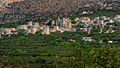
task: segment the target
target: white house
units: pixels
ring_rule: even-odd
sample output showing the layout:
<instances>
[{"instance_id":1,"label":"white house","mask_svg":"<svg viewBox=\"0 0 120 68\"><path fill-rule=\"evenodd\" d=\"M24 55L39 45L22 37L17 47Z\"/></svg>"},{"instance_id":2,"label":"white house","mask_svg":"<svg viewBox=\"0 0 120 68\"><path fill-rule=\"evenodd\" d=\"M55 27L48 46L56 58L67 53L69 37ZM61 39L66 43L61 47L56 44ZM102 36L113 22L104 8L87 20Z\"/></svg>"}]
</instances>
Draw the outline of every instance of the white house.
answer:
<instances>
[{"instance_id":1,"label":"white house","mask_svg":"<svg viewBox=\"0 0 120 68\"><path fill-rule=\"evenodd\" d=\"M83 37L83 39L81 40L88 41L92 41L94 40L89 37Z\"/></svg>"}]
</instances>

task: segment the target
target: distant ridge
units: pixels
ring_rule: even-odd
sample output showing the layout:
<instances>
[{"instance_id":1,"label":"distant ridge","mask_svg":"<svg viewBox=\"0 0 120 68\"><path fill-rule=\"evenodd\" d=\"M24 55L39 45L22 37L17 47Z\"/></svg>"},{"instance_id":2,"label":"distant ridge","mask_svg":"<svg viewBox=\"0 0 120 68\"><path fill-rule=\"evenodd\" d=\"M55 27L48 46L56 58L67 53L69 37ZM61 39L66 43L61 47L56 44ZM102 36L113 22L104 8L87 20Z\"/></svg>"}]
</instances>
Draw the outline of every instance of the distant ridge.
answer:
<instances>
[{"instance_id":1,"label":"distant ridge","mask_svg":"<svg viewBox=\"0 0 120 68\"><path fill-rule=\"evenodd\" d=\"M0 23L11 23L21 21L31 20L35 20L51 17L57 17L58 15L62 16L63 15L73 15L78 12L79 12L79 8L84 7L89 7L86 9L90 10L89 9L93 8L97 10L98 9L105 9L106 7L110 7L114 8L119 6L120 5L120 1L118 0L23 0L25 1L21 0L11 0L10 2L9 0L8 6L7 6L3 9L0 10Z\"/></svg>"}]
</instances>

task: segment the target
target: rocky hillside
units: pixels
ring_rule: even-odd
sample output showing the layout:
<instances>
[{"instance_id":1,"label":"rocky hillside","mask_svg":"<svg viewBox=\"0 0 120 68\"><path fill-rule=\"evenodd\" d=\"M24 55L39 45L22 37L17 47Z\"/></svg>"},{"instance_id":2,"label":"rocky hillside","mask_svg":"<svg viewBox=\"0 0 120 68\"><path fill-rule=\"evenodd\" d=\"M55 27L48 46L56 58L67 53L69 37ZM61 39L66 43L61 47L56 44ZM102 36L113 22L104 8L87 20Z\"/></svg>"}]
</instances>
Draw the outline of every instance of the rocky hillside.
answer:
<instances>
[{"instance_id":1,"label":"rocky hillside","mask_svg":"<svg viewBox=\"0 0 120 68\"><path fill-rule=\"evenodd\" d=\"M11 23L20 21L33 20L41 19L51 17L57 17L59 14L59 16L66 15L72 15L80 11L79 8L84 7L86 8L87 6L87 9L93 9L91 8L98 9L109 9L113 8L112 9L119 6L120 4L119 0L118 1L114 0L110 1L110 0L105 1L107 0L30 0L18 1L17 3L17 0L14 1L16 2L13 2L14 0L10 3L9 2L7 6L3 6L6 7L0 11L0 23Z\"/></svg>"}]
</instances>

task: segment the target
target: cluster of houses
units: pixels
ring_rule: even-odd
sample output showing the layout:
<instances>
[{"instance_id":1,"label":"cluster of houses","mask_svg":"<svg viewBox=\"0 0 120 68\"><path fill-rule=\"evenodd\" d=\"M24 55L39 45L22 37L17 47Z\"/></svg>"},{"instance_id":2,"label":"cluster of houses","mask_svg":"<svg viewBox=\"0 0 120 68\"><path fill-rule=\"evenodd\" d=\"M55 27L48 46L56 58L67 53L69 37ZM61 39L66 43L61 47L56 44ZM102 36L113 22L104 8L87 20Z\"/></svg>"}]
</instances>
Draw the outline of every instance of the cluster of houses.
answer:
<instances>
[{"instance_id":1,"label":"cluster of houses","mask_svg":"<svg viewBox=\"0 0 120 68\"><path fill-rule=\"evenodd\" d=\"M116 21L119 21L120 23L120 15L115 15L117 16L113 19Z\"/></svg>"},{"instance_id":2,"label":"cluster of houses","mask_svg":"<svg viewBox=\"0 0 120 68\"><path fill-rule=\"evenodd\" d=\"M81 30L87 31L88 33L90 33L90 31L91 30L93 25L99 25L100 26L100 33L103 32L104 27L108 23L120 22L120 15L116 15L117 16L112 19L112 18L109 17L103 16L102 17L97 17L91 20L90 18L87 17L83 17L83 18L77 18L75 19L76 22L81 22L84 23L87 26L85 28L80 28ZM113 25L110 25L111 28L105 31L104 33L112 33L118 30L113 30L112 27L115 27ZM83 41L97 41L94 39L90 37L83 37L82 39ZM104 40L100 40L99 43L105 43ZM113 41L108 41L108 43L113 43ZM116 40L115 42L117 42ZM90 28L88 29L88 28ZM78 23L77 23L78 24ZM89 29L90 29L90 30Z\"/></svg>"},{"instance_id":3,"label":"cluster of houses","mask_svg":"<svg viewBox=\"0 0 120 68\"><path fill-rule=\"evenodd\" d=\"M61 33L65 31L76 31L76 29L74 28L72 28L72 24L70 19L68 18L64 18L62 19L58 18L58 20L54 21L55 20L51 20L51 19L46 22L41 22L46 24L45 25L41 25L39 24L41 23L37 22L30 21L26 23L28 24L22 25L17 26L17 28L2 28L0 31L0 38L2 35L6 35L11 36L13 34L18 34L18 32L16 31L20 30L24 30L25 33L30 34L31 33L32 34L36 34L36 32L41 31L42 31L41 34L47 34L48 35L52 32L60 31Z\"/></svg>"},{"instance_id":4,"label":"cluster of houses","mask_svg":"<svg viewBox=\"0 0 120 68\"><path fill-rule=\"evenodd\" d=\"M83 37L82 39L83 41L87 41L92 42L90 41L94 42L98 40L96 40L91 37ZM104 40L100 40L99 43L101 44L106 43ZM107 43L113 43L113 41L107 41ZM116 40L115 42L117 42Z\"/></svg>"},{"instance_id":5,"label":"cluster of houses","mask_svg":"<svg viewBox=\"0 0 120 68\"><path fill-rule=\"evenodd\" d=\"M17 29L15 28L2 28L0 32L0 37L1 39L2 35L8 35L9 36L13 34L18 34Z\"/></svg>"},{"instance_id":6,"label":"cluster of houses","mask_svg":"<svg viewBox=\"0 0 120 68\"><path fill-rule=\"evenodd\" d=\"M75 20L77 23L75 25L79 24L80 22L83 23L84 23L84 27L82 27L78 30L86 31L90 34L91 31L93 27L91 26L99 26L100 28L100 33L112 33L116 31L117 30L113 30L112 27L114 27L114 25L110 25L111 28L106 30L107 31L103 31L105 25L109 23L113 23L117 21L120 22L120 15L116 15L116 17L114 18L112 18L104 16L100 17L96 17L93 19L91 19L88 17L75 18Z\"/></svg>"},{"instance_id":7,"label":"cluster of houses","mask_svg":"<svg viewBox=\"0 0 120 68\"><path fill-rule=\"evenodd\" d=\"M97 17L93 19L91 19L88 17L75 18L75 21L78 23L73 24L71 23L71 19L67 18L63 18L61 19L59 18L56 20L49 19L47 22L40 22L45 24L46 25L41 25L39 24L41 23L37 22L30 21L26 23L28 24L22 25L17 26L17 28L2 28L0 31L0 37L1 39L2 35L6 35L11 36L13 34L18 34L18 33L17 31L22 29L22 31L23 29L25 33L30 34L30 33L32 34L36 34L36 32L41 31L41 34L45 34L48 35L52 32L60 31L62 33L65 31L72 31L74 32L78 29L76 28L71 27L80 23L80 22L84 23L85 27L80 28L80 30L85 31L87 31L89 33L91 32L92 28L93 25L100 26L100 33L102 33L105 25L108 23L114 23L114 21L120 21L120 15L118 15L113 19L112 19L109 17L104 16L100 17ZM105 31L105 33L114 32L115 32L115 30L109 29ZM113 27L112 24L111 27Z\"/></svg>"}]
</instances>

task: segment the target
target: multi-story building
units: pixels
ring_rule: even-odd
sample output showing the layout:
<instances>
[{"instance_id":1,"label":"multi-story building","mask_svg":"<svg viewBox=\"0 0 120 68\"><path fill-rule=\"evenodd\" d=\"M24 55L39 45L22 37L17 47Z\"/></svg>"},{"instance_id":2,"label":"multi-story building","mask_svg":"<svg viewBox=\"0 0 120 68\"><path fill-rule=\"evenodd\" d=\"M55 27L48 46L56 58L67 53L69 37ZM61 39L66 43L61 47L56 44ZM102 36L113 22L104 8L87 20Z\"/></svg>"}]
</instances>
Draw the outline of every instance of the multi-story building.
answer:
<instances>
[{"instance_id":1,"label":"multi-story building","mask_svg":"<svg viewBox=\"0 0 120 68\"><path fill-rule=\"evenodd\" d=\"M33 24L32 20L31 22L30 20L27 24L28 26L32 26Z\"/></svg>"},{"instance_id":2,"label":"multi-story building","mask_svg":"<svg viewBox=\"0 0 120 68\"><path fill-rule=\"evenodd\" d=\"M80 19L79 18L75 18L75 22L80 22Z\"/></svg>"},{"instance_id":3,"label":"multi-story building","mask_svg":"<svg viewBox=\"0 0 120 68\"><path fill-rule=\"evenodd\" d=\"M61 21L59 17L58 18L56 21L56 26L60 26L60 23Z\"/></svg>"},{"instance_id":4,"label":"multi-story building","mask_svg":"<svg viewBox=\"0 0 120 68\"><path fill-rule=\"evenodd\" d=\"M107 17L106 16L102 16L101 19L103 20L107 20Z\"/></svg>"},{"instance_id":5,"label":"multi-story building","mask_svg":"<svg viewBox=\"0 0 120 68\"><path fill-rule=\"evenodd\" d=\"M37 22L35 23L34 24L35 27L39 27L39 23Z\"/></svg>"},{"instance_id":6,"label":"multi-story building","mask_svg":"<svg viewBox=\"0 0 120 68\"><path fill-rule=\"evenodd\" d=\"M65 25L67 21L66 22L66 18L63 18L62 21L62 25L64 29L65 27Z\"/></svg>"},{"instance_id":7,"label":"multi-story building","mask_svg":"<svg viewBox=\"0 0 120 68\"><path fill-rule=\"evenodd\" d=\"M59 26L54 26L55 31L56 30L59 30Z\"/></svg>"},{"instance_id":8,"label":"multi-story building","mask_svg":"<svg viewBox=\"0 0 120 68\"><path fill-rule=\"evenodd\" d=\"M5 35L18 34L16 31L16 28L3 28L1 31L2 34Z\"/></svg>"},{"instance_id":9,"label":"multi-story building","mask_svg":"<svg viewBox=\"0 0 120 68\"><path fill-rule=\"evenodd\" d=\"M80 17L80 22L86 23L84 22L90 22L92 20L88 17L82 17L81 19Z\"/></svg>"},{"instance_id":10,"label":"multi-story building","mask_svg":"<svg viewBox=\"0 0 120 68\"><path fill-rule=\"evenodd\" d=\"M55 21L51 19L50 19L48 23L48 26L50 26L50 28L53 28L55 23Z\"/></svg>"},{"instance_id":11,"label":"multi-story building","mask_svg":"<svg viewBox=\"0 0 120 68\"><path fill-rule=\"evenodd\" d=\"M26 33L30 33L35 34L37 32L37 28L36 27L32 27L29 29L25 30Z\"/></svg>"},{"instance_id":12,"label":"multi-story building","mask_svg":"<svg viewBox=\"0 0 120 68\"><path fill-rule=\"evenodd\" d=\"M109 23L113 23L114 21L113 20L109 20Z\"/></svg>"},{"instance_id":13,"label":"multi-story building","mask_svg":"<svg viewBox=\"0 0 120 68\"><path fill-rule=\"evenodd\" d=\"M56 21L52 20L51 25L52 29L54 26L55 22Z\"/></svg>"},{"instance_id":14,"label":"multi-story building","mask_svg":"<svg viewBox=\"0 0 120 68\"><path fill-rule=\"evenodd\" d=\"M99 24L100 28L100 33L102 33L104 28L104 20L101 20Z\"/></svg>"},{"instance_id":15,"label":"multi-story building","mask_svg":"<svg viewBox=\"0 0 120 68\"><path fill-rule=\"evenodd\" d=\"M45 34L49 35L50 33L50 28L51 27L48 26L44 27L42 34Z\"/></svg>"},{"instance_id":16,"label":"multi-story building","mask_svg":"<svg viewBox=\"0 0 120 68\"><path fill-rule=\"evenodd\" d=\"M72 27L71 20L68 18L63 18L62 20L62 24L63 28L66 28L71 29Z\"/></svg>"},{"instance_id":17,"label":"multi-story building","mask_svg":"<svg viewBox=\"0 0 120 68\"><path fill-rule=\"evenodd\" d=\"M70 30L72 28L72 24L70 19L69 18L68 27Z\"/></svg>"},{"instance_id":18,"label":"multi-story building","mask_svg":"<svg viewBox=\"0 0 120 68\"><path fill-rule=\"evenodd\" d=\"M56 23L56 26L59 26L61 28L70 28L68 29L72 28L71 20L68 18L63 18L61 21L60 19L59 17Z\"/></svg>"},{"instance_id":19,"label":"multi-story building","mask_svg":"<svg viewBox=\"0 0 120 68\"><path fill-rule=\"evenodd\" d=\"M46 28L46 34L49 35L50 33L50 29L48 25Z\"/></svg>"},{"instance_id":20,"label":"multi-story building","mask_svg":"<svg viewBox=\"0 0 120 68\"><path fill-rule=\"evenodd\" d=\"M22 29L28 29L28 25L21 25L17 27L17 30Z\"/></svg>"},{"instance_id":21,"label":"multi-story building","mask_svg":"<svg viewBox=\"0 0 120 68\"><path fill-rule=\"evenodd\" d=\"M37 32L37 28L31 28L32 34L35 34Z\"/></svg>"},{"instance_id":22,"label":"multi-story building","mask_svg":"<svg viewBox=\"0 0 120 68\"><path fill-rule=\"evenodd\" d=\"M120 15L115 15L117 16L113 19L116 21L119 21L120 23Z\"/></svg>"}]
</instances>

